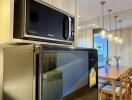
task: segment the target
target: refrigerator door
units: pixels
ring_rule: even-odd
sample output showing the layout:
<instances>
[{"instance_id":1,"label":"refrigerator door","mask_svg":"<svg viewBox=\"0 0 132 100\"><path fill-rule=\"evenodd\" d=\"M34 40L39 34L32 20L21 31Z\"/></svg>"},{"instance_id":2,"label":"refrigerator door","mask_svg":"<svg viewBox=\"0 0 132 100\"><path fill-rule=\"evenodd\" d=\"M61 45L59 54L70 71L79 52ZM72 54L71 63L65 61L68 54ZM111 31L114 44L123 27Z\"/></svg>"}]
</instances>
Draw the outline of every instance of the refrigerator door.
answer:
<instances>
[{"instance_id":1,"label":"refrigerator door","mask_svg":"<svg viewBox=\"0 0 132 100\"><path fill-rule=\"evenodd\" d=\"M98 100L98 58L97 54L98 56L97 52L98 54L97 50L93 50L89 51L89 81L88 79L89 86L89 91L88 96L89 94L89 100Z\"/></svg>"},{"instance_id":2,"label":"refrigerator door","mask_svg":"<svg viewBox=\"0 0 132 100\"><path fill-rule=\"evenodd\" d=\"M97 51L94 49L76 48L70 48L68 47L48 45L49 46L43 45L41 45L40 48L40 74L43 74L39 76L41 77L42 75L42 79L40 78L40 93L41 93L40 97L44 98L43 99L40 100L48 100L46 98L47 96L49 100L52 100L51 95L55 97L57 97L57 92L53 92L58 90L58 93L64 97L69 95L77 91L83 87L86 86L88 87L88 91L91 91L91 90L97 93L96 91L97 89L97 80L93 81L96 83L91 85L94 85L91 87L87 86L89 85L89 72L92 68L96 68L94 70L95 73L99 73L97 71L98 66L90 65L90 63L94 63L89 60L94 60L98 63L97 59L94 59L90 57L92 51L93 55L95 52L95 58ZM62 79L56 79L56 77L50 72L54 71L54 70L62 72ZM62 85L58 88L57 89L57 84L64 84L63 85L62 89L61 87ZM46 81L49 79L54 79L51 81ZM60 88L62 92L63 90L63 95L60 91ZM96 79L98 78L95 75ZM52 88L52 89L49 88L53 87ZM94 96L97 97L97 95ZM88 92L90 93L92 92ZM41 81L42 80L42 83Z\"/></svg>"},{"instance_id":3,"label":"refrigerator door","mask_svg":"<svg viewBox=\"0 0 132 100\"><path fill-rule=\"evenodd\" d=\"M42 100L61 100L63 93L63 83L62 76L62 72L57 70L52 70L54 71L51 71L47 73L43 74L43 85L41 86L43 86L42 90L43 92L41 93L45 93L42 95Z\"/></svg>"},{"instance_id":4,"label":"refrigerator door","mask_svg":"<svg viewBox=\"0 0 132 100\"><path fill-rule=\"evenodd\" d=\"M8 47L4 47L3 50L4 55L3 59L4 63L4 71L3 92L3 100L35 100L35 84L32 82L35 82L34 63L34 46L32 45L12 45Z\"/></svg>"},{"instance_id":5,"label":"refrigerator door","mask_svg":"<svg viewBox=\"0 0 132 100\"><path fill-rule=\"evenodd\" d=\"M94 87L92 88L96 87L97 89L98 79L98 58L97 54L98 56L97 52L98 54L97 50L93 50L89 51L89 59L88 57L89 61L89 69L88 67L89 71L89 80L88 84L89 82L89 86L90 88Z\"/></svg>"}]
</instances>

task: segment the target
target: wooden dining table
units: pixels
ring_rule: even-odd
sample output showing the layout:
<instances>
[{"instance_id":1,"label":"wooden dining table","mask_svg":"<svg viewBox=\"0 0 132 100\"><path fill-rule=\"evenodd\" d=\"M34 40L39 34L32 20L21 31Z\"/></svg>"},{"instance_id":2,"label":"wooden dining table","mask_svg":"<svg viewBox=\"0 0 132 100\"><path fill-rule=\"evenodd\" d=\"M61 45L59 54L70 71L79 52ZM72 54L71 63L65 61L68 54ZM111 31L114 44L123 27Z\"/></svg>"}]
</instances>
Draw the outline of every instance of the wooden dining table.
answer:
<instances>
[{"instance_id":1,"label":"wooden dining table","mask_svg":"<svg viewBox=\"0 0 132 100\"><path fill-rule=\"evenodd\" d=\"M107 73L104 68L102 68L98 70L98 79L107 80L112 82L113 92L113 100L116 100L116 90L115 92L116 86L116 80L120 78L120 76L126 73L130 68L130 67L125 66L121 66L118 68L117 68L114 66L111 67L110 66Z\"/></svg>"}]
</instances>

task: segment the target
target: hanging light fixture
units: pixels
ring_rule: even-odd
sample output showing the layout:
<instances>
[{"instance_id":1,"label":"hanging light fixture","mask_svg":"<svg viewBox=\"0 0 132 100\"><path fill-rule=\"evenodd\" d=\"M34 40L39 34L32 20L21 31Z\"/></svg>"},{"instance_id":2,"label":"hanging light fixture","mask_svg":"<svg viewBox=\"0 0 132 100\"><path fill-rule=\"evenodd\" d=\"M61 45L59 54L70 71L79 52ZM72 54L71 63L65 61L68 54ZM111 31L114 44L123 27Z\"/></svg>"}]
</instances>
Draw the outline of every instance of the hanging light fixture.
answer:
<instances>
[{"instance_id":1,"label":"hanging light fixture","mask_svg":"<svg viewBox=\"0 0 132 100\"><path fill-rule=\"evenodd\" d=\"M121 28L122 26L121 27L122 21L123 20L119 20L120 26L120 30L119 37L119 41L118 39L119 44L122 44L123 42L123 40L121 36L122 34Z\"/></svg>"},{"instance_id":2,"label":"hanging light fixture","mask_svg":"<svg viewBox=\"0 0 132 100\"><path fill-rule=\"evenodd\" d=\"M104 17L105 19L104 12L104 5L106 2L104 0L100 2L100 3L102 7L102 14L103 22L102 20L103 23L102 24L103 28L100 33L103 39L104 38L106 37L106 33L107 33L105 29L104 28Z\"/></svg>"},{"instance_id":3,"label":"hanging light fixture","mask_svg":"<svg viewBox=\"0 0 132 100\"><path fill-rule=\"evenodd\" d=\"M112 27L111 23L111 19L112 9L110 9L108 10L109 14L110 23L110 30L108 36L108 40L111 41L113 40L112 28L111 27Z\"/></svg>"},{"instance_id":4,"label":"hanging light fixture","mask_svg":"<svg viewBox=\"0 0 132 100\"><path fill-rule=\"evenodd\" d=\"M118 43L119 40L118 35L117 24L117 20L118 16L113 17L115 18L115 22L116 34L114 38L114 42L117 43Z\"/></svg>"}]
</instances>

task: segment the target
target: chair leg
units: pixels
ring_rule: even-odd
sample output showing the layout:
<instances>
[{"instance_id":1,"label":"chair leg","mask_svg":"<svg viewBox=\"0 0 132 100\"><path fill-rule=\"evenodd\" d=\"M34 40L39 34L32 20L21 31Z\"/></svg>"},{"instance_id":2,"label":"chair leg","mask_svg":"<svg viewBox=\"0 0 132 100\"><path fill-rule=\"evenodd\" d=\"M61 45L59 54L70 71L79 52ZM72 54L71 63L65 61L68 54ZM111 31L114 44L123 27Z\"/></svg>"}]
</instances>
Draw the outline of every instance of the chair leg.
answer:
<instances>
[{"instance_id":1,"label":"chair leg","mask_svg":"<svg viewBox=\"0 0 132 100\"><path fill-rule=\"evenodd\" d=\"M120 96L120 100L123 100L123 96Z\"/></svg>"},{"instance_id":2,"label":"chair leg","mask_svg":"<svg viewBox=\"0 0 132 100\"><path fill-rule=\"evenodd\" d=\"M102 91L100 91L100 93L99 100L102 100Z\"/></svg>"},{"instance_id":3,"label":"chair leg","mask_svg":"<svg viewBox=\"0 0 132 100\"><path fill-rule=\"evenodd\" d=\"M110 94L106 94L106 100L110 100Z\"/></svg>"},{"instance_id":4,"label":"chair leg","mask_svg":"<svg viewBox=\"0 0 132 100\"><path fill-rule=\"evenodd\" d=\"M125 100L127 100L127 92L125 95Z\"/></svg>"},{"instance_id":5,"label":"chair leg","mask_svg":"<svg viewBox=\"0 0 132 100\"><path fill-rule=\"evenodd\" d=\"M131 87L129 90L129 94L131 95Z\"/></svg>"},{"instance_id":6,"label":"chair leg","mask_svg":"<svg viewBox=\"0 0 132 100\"><path fill-rule=\"evenodd\" d=\"M110 100L110 94L108 94L108 100Z\"/></svg>"},{"instance_id":7,"label":"chair leg","mask_svg":"<svg viewBox=\"0 0 132 100\"><path fill-rule=\"evenodd\" d=\"M130 90L132 89L129 89L128 92L128 100L130 98L131 94Z\"/></svg>"},{"instance_id":8,"label":"chair leg","mask_svg":"<svg viewBox=\"0 0 132 100\"><path fill-rule=\"evenodd\" d=\"M110 94L105 93L104 96L105 94L105 100L110 100Z\"/></svg>"},{"instance_id":9,"label":"chair leg","mask_svg":"<svg viewBox=\"0 0 132 100\"><path fill-rule=\"evenodd\" d=\"M100 90L98 90L98 100L102 100L100 98L101 94Z\"/></svg>"}]
</instances>

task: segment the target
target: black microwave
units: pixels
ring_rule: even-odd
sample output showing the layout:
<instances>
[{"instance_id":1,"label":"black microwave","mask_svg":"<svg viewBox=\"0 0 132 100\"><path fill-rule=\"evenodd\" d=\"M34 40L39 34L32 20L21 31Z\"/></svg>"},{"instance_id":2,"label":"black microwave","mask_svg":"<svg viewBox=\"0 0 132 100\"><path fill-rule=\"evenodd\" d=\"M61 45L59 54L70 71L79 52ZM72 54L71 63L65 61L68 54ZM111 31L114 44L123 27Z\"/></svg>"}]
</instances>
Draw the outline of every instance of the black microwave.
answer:
<instances>
[{"instance_id":1,"label":"black microwave","mask_svg":"<svg viewBox=\"0 0 132 100\"><path fill-rule=\"evenodd\" d=\"M75 24L75 19L74 17L59 10L56 9L58 8L53 8L53 7L46 4L43 1L39 0L15 0L14 3L14 27L13 38L26 39L28 39L38 41L54 43L67 44L73 44L74 40Z\"/></svg>"}]
</instances>

